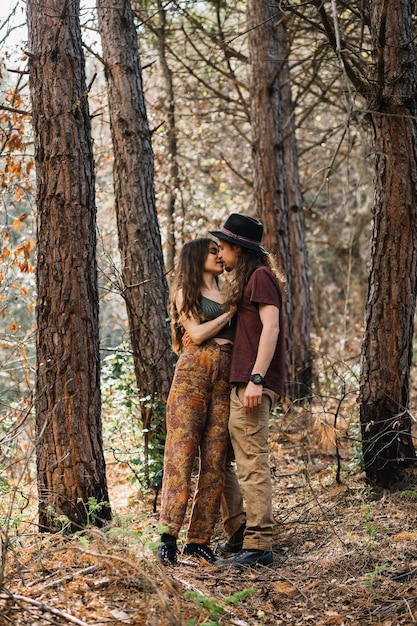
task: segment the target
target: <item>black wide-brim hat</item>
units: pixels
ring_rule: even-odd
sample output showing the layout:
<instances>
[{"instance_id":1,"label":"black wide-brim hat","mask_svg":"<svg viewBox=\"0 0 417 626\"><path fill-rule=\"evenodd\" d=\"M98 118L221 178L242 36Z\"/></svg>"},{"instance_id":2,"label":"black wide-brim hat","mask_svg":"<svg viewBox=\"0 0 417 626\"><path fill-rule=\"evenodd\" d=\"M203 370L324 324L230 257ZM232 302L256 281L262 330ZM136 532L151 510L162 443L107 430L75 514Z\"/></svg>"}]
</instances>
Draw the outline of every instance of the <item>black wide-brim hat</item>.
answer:
<instances>
[{"instance_id":1,"label":"black wide-brim hat","mask_svg":"<svg viewBox=\"0 0 417 626\"><path fill-rule=\"evenodd\" d=\"M234 213L229 216L222 228L218 231L209 231L212 235L221 240L264 254L269 254L261 245L263 232L263 227L262 223L255 219L244 215Z\"/></svg>"}]
</instances>

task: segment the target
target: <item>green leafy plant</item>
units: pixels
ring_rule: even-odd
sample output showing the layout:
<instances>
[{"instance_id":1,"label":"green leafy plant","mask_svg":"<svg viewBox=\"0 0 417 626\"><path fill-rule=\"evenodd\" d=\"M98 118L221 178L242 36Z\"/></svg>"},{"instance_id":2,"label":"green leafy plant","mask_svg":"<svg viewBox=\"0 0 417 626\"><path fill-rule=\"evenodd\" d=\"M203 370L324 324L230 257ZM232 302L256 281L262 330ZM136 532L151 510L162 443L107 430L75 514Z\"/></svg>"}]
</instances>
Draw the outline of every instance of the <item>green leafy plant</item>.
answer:
<instances>
[{"instance_id":1,"label":"green leafy plant","mask_svg":"<svg viewBox=\"0 0 417 626\"><path fill-rule=\"evenodd\" d=\"M185 598L193 600L197 606L206 609L210 614L211 619L215 621L208 622L204 622L201 626L211 626L219 623L219 619L227 610L219 601L214 598L202 595L197 592L193 591L188 591L184 593ZM196 620L191 620L188 622L188 626L194 626Z\"/></svg>"},{"instance_id":2,"label":"green leafy plant","mask_svg":"<svg viewBox=\"0 0 417 626\"><path fill-rule=\"evenodd\" d=\"M156 398L138 396L132 356L127 346L123 344L103 360L102 372L102 403L104 411L103 434L106 449L111 451L116 460L127 464L132 472L132 482L144 491L151 490L155 492L155 504L162 480L165 433L165 403Z\"/></svg>"},{"instance_id":3,"label":"green leafy plant","mask_svg":"<svg viewBox=\"0 0 417 626\"><path fill-rule=\"evenodd\" d=\"M146 400L142 404L142 411L147 415L143 420L142 436L143 440L142 453L136 458L131 460L132 465L141 470L140 473L136 471L133 481L137 481L143 488L150 488L157 494L160 488L162 481L164 449L165 439L165 417L166 407L165 403L157 399L152 401Z\"/></svg>"},{"instance_id":4,"label":"green leafy plant","mask_svg":"<svg viewBox=\"0 0 417 626\"><path fill-rule=\"evenodd\" d=\"M369 586L374 586L377 576L382 573L389 566L388 562L380 565L376 563L375 569L371 572L366 573L362 582L362 584Z\"/></svg>"},{"instance_id":5,"label":"green leafy plant","mask_svg":"<svg viewBox=\"0 0 417 626\"><path fill-rule=\"evenodd\" d=\"M400 495L401 498L407 498L413 500L417 500L417 491L409 489L408 489L401 492Z\"/></svg>"},{"instance_id":6,"label":"green leafy plant","mask_svg":"<svg viewBox=\"0 0 417 626\"><path fill-rule=\"evenodd\" d=\"M56 509L51 505L47 505L47 514L51 524L51 528L58 533L65 535L70 530L71 526L71 522L69 518L64 514L60 515L57 514Z\"/></svg>"},{"instance_id":7,"label":"green leafy plant","mask_svg":"<svg viewBox=\"0 0 417 626\"><path fill-rule=\"evenodd\" d=\"M227 596L224 600L225 604L232 604L237 607L238 603L243 600L247 597L256 593L256 590L252 588L248 588L229 596Z\"/></svg>"},{"instance_id":8,"label":"green leafy plant","mask_svg":"<svg viewBox=\"0 0 417 626\"><path fill-rule=\"evenodd\" d=\"M368 507L366 510L364 518L364 523L363 525L365 530L368 535L369 539L365 539L364 542L365 547L370 551L374 549L375 545L375 540L377 532L377 528L375 522L374 524L372 512Z\"/></svg>"},{"instance_id":9,"label":"green leafy plant","mask_svg":"<svg viewBox=\"0 0 417 626\"><path fill-rule=\"evenodd\" d=\"M104 508L109 507L109 502L100 502L94 497L89 497L86 503L80 498L78 498L77 502L82 504L86 515L86 528L90 528L94 525L97 520L99 512Z\"/></svg>"},{"instance_id":10,"label":"green leafy plant","mask_svg":"<svg viewBox=\"0 0 417 626\"><path fill-rule=\"evenodd\" d=\"M188 591L183 594L185 598L193 600L196 604L196 605L209 611L211 621L202 623L201 626L218 626L221 622L222 617L227 613L227 607L224 605L232 604L236 606L248 596L256 593L256 589L248 588L227 597L221 602L215 598L206 596L194 591ZM192 619L187 622L187 626L193 626L196 624L196 620Z\"/></svg>"}]
</instances>

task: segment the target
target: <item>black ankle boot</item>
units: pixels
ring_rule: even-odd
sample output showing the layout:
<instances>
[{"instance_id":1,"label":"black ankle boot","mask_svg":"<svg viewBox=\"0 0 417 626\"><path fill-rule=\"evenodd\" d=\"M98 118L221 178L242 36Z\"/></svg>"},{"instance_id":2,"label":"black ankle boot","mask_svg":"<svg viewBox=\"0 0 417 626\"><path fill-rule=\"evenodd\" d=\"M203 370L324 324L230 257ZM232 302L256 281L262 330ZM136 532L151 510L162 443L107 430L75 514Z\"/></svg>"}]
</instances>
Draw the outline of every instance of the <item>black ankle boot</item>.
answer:
<instances>
[{"instance_id":1,"label":"black ankle boot","mask_svg":"<svg viewBox=\"0 0 417 626\"><path fill-rule=\"evenodd\" d=\"M238 553L242 549L243 543L244 533L246 526L245 521L236 532L226 541L218 545L218 550L224 554L233 553Z\"/></svg>"},{"instance_id":2,"label":"black ankle boot","mask_svg":"<svg viewBox=\"0 0 417 626\"><path fill-rule=\"evenodd\" d=\"M217 557L213 551L209 546L205 544L190 543L185 545L183 551L183 555L194 556L204 560L205 561L212 564L216 562Z\"/></svg>"},{"instance_id":3,"label":"black ankle boot","mask_svg":"<svg viewBox=\"0 0 417 626\"><path fill-rule=\"evenodd\" d=\"M176 538L164 532L161 537L161 543L158 547L157 555L160 563L164 565L177 565L177 555L178 551Z\"/></svg>"}]
</instances>

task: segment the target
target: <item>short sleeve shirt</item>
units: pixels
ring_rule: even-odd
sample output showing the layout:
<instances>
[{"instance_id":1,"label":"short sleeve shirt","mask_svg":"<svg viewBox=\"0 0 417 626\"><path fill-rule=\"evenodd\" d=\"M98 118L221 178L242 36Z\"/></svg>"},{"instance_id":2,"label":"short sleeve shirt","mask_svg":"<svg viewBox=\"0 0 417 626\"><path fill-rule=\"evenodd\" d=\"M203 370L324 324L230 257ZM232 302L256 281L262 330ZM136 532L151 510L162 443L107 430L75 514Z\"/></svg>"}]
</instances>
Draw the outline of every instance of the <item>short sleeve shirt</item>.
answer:
<instances>
[{"instance_id":1,"label":"short sleeve shirt","mask_svg":"<svg viewBox=\"0 0 417 626\"><path fill-rule=\"evenodd\" d=\"M262 325L259 314L259 305L264 304L277 306L279 314L279 325L280 329L276 348L270 365L265 375L265 387L274 391L281 396L284 394L286 353L285 346L285 327L282 292L278 280L269 268L263 266L256 269L252 274L247 284L241 301L238 306L237 323L232 359L230 380L233 384L248 383L257 355L259 341L262 330Z\"/></svg>"}]
</instances>

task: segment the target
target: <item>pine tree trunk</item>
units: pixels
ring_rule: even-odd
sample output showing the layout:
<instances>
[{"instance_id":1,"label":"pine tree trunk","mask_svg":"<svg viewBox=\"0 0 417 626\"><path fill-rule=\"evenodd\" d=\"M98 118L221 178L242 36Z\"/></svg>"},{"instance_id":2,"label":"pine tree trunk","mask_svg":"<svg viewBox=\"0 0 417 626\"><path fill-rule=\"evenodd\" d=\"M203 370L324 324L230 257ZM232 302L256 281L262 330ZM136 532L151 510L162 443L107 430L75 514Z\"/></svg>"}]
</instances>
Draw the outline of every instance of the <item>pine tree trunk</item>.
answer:
<instances>
[{"instance_id":1,"label":"pine tree trunk","mask_svg":"<svg viewBox=\"0 0 417 626\"><path fill-rule=\"evenodd\" d=\"M411 2L388 3L378 0L371 2L371 16L376 84L373 101L368 105L375 139L375 199L372 244L372 259L366 311L366 328L362 351L361 394L360 410L365 468L368 482L386 487L401 475L403 468L416 459L411 433L411 421L409 413L409 380L413 346L413 332L416 292L417 231L417 135L415 94L417 90L417 67L414 48Z\"/></svg>"},{"instance_id":2,"label":"pine tree trunk","mask_svg":"<svg viewBox=\"0 0 417 626\"><path fill-rule=\"evenodd\" d=\"M116 210L124 289L123 295L126 302L137 383L140 395L149 399L166 400L169 391L173 370L169 324L167 317L167 298L168 292L155 204L154 179L154 160L144 98L136 29L129 0L115 0L110 5L104 0L98 0L97 5L107 85L114 156L114 183Z\"/></svg>"},{"instance_id":3,"label":"pine tree trunk","mask_svg":"<svg viewBox=\"0 0 417 626\"><path fill-rule=\"evenodd\" d=\"M94 169L89 112L86 98L82 96L86 89L79 17L79 3L47 0L41 4L28 0L28 21L30 60L30 82L33 116L37 181L37 233L38 237L37 292L37 336L36 439L39 497L39 522L41 529L58 529L63 522L57 519L66 515L70 522L69 530L76 530L92 522L110 518L101 433L101 417L98 300L96 261L96 218L94 188ZM95 502L99 505L94 515Z\"/></svg>"},{"instance_id":4,"label":"pine tree trunk","mask_svg":"<svg viewBox=\"0 0 417 626\"><path fill-rule=\"evenodd\" d=\"M291 256L292 281L293 319L293 373L290 380L289 389L289 395L294 400L310 399L312 382L311 327L311 311L309 269L306 236L305 219L299 172L297 145L294 120L295 115L291 91L291 79L288 59L290 52L286 25L283 12L279 12L276 16L275 32L278 45L278 57L280 65L280 71L279 75L281 95L281 106L283 121L283 133L285 172L285 181L288 204Z\"/></svg>"},{"instance_id":5,"label":"pine tree trunk","mask_svg":"<svg viewBox=\"0 0 417 626\"><path fill-rule=\"evenodd\" d=\"M167 18L167 12L162 0L158 0L158 6L159 24L155 34L156 46L162 71L163 85L165 94L166 122L166 130L165 132L168 152L167 159L168 160L167 167L168 174L165 192L165 204L164 208L166 232L166 265L169 271L174 268L175 260L175 215L177 195L180 187L179 182L179 176L177 138L176 120L175 111L175 95L173 83L173 73L168 63L166 51L166 44L167 30L166 26Z\"/></svg>"},{"instance_id":6,"label":"pine tree trunk","mask_svg":"<svg viewBox=\"0 0 417 626\"><path fill-rule=\"evenodd\" d=\"M254 176L254 206L265 228L264 242L268 251L274 254L285 275L287 283L286 314L286 330L288 357L287 374L291 380L293 368L293 326L292 273L287 194L286 196L284 150L282 127L279 73L280 66L278 48L274 27L279 3L268 0L247 0L247 24L249 40L249 53L251 77L250 93L251 97L251 115L252 149Z\"/></svg>"}]
</instances>

